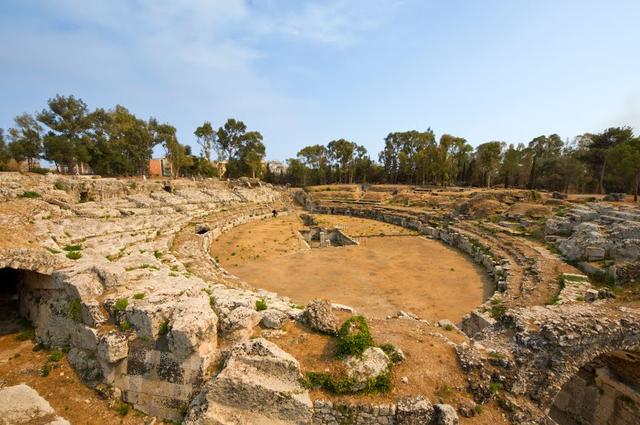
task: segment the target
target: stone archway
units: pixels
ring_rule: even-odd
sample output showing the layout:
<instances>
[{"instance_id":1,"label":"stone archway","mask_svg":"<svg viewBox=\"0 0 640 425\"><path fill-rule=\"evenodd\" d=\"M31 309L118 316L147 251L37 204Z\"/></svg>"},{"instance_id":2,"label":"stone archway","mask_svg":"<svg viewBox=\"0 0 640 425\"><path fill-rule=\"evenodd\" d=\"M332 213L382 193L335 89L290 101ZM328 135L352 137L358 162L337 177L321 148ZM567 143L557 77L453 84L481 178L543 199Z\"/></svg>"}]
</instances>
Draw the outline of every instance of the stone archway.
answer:
<instances>
[{"instance_id":1,"label":"stone archway","mask_svg":"<svg viewBox=\"0 0 640 425\"><path fill-rule=\"evenodd\" d=\"M15 332L20 329L24 320L33 321L37 313L34 309L34 300L38 298L36 291L42 289L48 289L52 287L53 279L51 275L41 273L26 269L8 267L4 267L0 269L0 335L2 335Z\"/></svg>"},{"instance_id":2,"label":"stone archway","mask_svg":"<svg viewBox=\"0 0 640 425\"><path fill-rule=\"evenodd\" d=\"M53 290L60 293L60 287L55 284L55 280L52 274L55 267L55 258L47 253L39 250L33 250L25 248L0 249L0 335L17 331L21 326L22 318L35 322L38 315L38 304L42 297L43 291L51 292Z\"/></svg>"},{"instance_id":3,"label":"stone archway","mask_svg":"<svg viewBox=\"0 0 640 425\"><path fill-rule=\"evenodd\" d=\"M560 425L628 425L640 423L640 351L612 351L599 356L583 366L564 384L554 400L549 412L550 418Z\"/></svg>"}]
</instances>

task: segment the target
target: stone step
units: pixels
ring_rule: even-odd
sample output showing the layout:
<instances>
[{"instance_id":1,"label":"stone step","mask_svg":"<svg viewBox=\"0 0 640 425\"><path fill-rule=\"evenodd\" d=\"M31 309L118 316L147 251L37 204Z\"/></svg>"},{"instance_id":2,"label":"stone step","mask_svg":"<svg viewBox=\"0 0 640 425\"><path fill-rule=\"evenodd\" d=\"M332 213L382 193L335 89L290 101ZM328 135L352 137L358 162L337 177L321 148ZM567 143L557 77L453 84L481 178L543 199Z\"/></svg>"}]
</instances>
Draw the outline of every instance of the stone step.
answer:
<instances>
[{"instance_id":1,"label":"stone step","mask_svg":"<svg viewBox=\"0 0 640 425\"><path fill-rule=\"evenodd\" d=\"M208 390L207 399L211 402L247 411L257 411L269 418L284 421L302 421L310 418L312 406L308 393L298 382L280 378L275 375L263 372L252 366L232 360L222 372L211 381L211 385Z\"/></svg>"},{"instance_id":2,"label":"stone step","mask_svg":"<svg viewBox=\"0 0 640 425\"><path fill-rule=\"evenodd\" d=\"M299 423L297 422L277 419L266 416L257 411L250 411L213 402L210 402L207 410L199 420L198 422L186 421L184 425L192 425L205 423L208 425L243 425L247 424L260 425L291 425Z\"/></svg>"}]
</instances>

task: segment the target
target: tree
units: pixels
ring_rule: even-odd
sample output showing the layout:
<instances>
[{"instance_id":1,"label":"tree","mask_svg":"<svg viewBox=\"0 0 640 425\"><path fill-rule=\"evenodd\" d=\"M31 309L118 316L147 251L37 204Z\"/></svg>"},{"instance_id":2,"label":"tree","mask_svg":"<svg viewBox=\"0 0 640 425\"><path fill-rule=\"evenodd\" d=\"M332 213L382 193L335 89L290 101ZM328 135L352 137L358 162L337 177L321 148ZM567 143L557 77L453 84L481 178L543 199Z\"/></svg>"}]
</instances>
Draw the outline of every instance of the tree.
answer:
<instances>
[{"instance_id":1,"label":"tree","mask_svg":"<svg viewBox=\"0 0 640 425\"><path fill-rule=\"evenodd\" d=\"M420 132L415 130L402 132L389 133L385 139L385 149L380 153L379 158L383 164L388 180L393 183L413 183L413 182L425 184L430 180L434 178L436 173L435 166L437 159L437 146L435 142L435 134L430 128L424 132Z\"/></svg>"},{"instance_id":2,"label":"tree","mask_svg":"<svg viewBox=\"0 0 640 425\"><path fill-rule=\"evenodd\" d=\"M224 154L224 158L230 161L235 158L245 136L247 127L243 122L231 118L221 127L220 127L217 133L218 143L223 154Z\"/></svg>"},{"instance_id":3,"label":"tree","mask_svg":"<svg viewBox=\"0 0 640 425\"><path fill-rule=\"evenodd\" d=\"M74 169L79 170L79 163L89 161L89 150L87 144L86 132L90 126L90 121L88 117L87 106L81 99L77 99L72 95L67 97L56 95L56 97L48 100L48 108L41 111L37 116L37 120L49 128L43 140L45 158L54 162L57 167L62 164L70 171Z\"/></svg>"},{"instance_id":4,"label":"tree","mask_svg":"<svg viewBox=\"0 0 640 425\"><path fill-rule=\"evenodd\" d=\"M299 186L303 184L304 174L304 164L300 160L293 158L289 158L287 161L288 166L287 171L287 182L292 185Z\"/></svg>"},{"instance_id":5,"label":"tree","mask_svg":"<svg viewBox=\"0 0 640 425\"><path fill-rule=\"evenodd\" d=\"M464 155L469 152L464 138L454 136L447 134L443 134L440 139L436 152L437 159L436 166L437 167L436 174L442 186L446 185L457 179L459 172L460 163L465 161Z\"/></svg>"},{"instance_id":6,"label":"tree","mask_svg":"<svg viewBox=\"0 0 640 425\"><path fill-rule=\"evenodd\" d=\"M583 157L583 160L591 165L593 175L597 177L597 189L598 193L604 193L604 184L609 156L608 154L609 150L620 144L630 141L633 137L633 130L629 127L615 127L610 128L599 134L592 134L587 136L590 140L587 151Z\"/></svg>"},{"instance_id":7,"label":"tree","mask_svg":"<svg viewBox=\"0 0 640 425\"><path fill-rule=\"evenodd\" d=\"M349 168L353 161L355 150L357 146L355 143L342 139L330 141L327 146L328 156L336 166L339 177L339 182L343 183L351 182L353 178L352 170Z\"/></svg>"},{"instance_id":8,"label":"tree","mask_svg":"<svg viewBox=\"0 0 640 425\"><path fill-rule=\"evenodd\" d=\"M29 114L25 113L17 116L14 120L16 127L9 129L9 136L11 140L9 147L9 151L16 161L26 160L28 170L31 170L36 160L40 157L42 149L42 140L41 136L42 128L34 118Z\"/></svg>"},{"instance_id":9,"label":"tree","mask_svg":"<svg viewBox=\"0 0 640 425\"><path fill-rule=\"evenodd\" d=\"M479 145L476 150L476 155L479 169L481 172L487 188L491 187L492 176L496 173L500 164L503 147L506 143L497 141L493 141Z\"/></svg>"},{"instance_id":10,"label":"tree","mask_svg":"<svg viewBox=\"0 0 640 425\"><path fill-rule=\"evenodd\" d=\"M184 146L179 143L176 134L176 128L167 123L159 124L155 118L151 118L149 122L149 127L151 131L152 139L154 145L161 144L165 150L167 158L171 164L172 168L172 175L174 178L180 176L181 167L188 164L188 157Z\"/></svg>"},{"instance_id":11,"label":"tree","mask_svg":"<svg viewBox=\"0 0 640 425\"><path fill-rule=\"evenodd\" d=\"M501 175L503 175L505 187L516 186L520 183L519 179L525 166L524 164L525 152L524 145L520 144L516 147L512 144L510 144L504 153L501 169Z\"/></svg>"},{"instance_id":12,"label":"tree","mask_svg":"<svg viewBox=\"0 0 640 425\"><path fill-rule=\"evenodd\" d=\"M311 169L314 174L313 179L313 183L323 184L327 183L326 178L328 162L328 156L327 147L318 144L305 147L297 153L297 157L303 162L305 166ZM306 172L305 177L302 185L306 185Z\"/></svg>"},{"instance_id":13,"label":"tree","mask_svg":"<svg viewBox=\"0 0 640 425\"><path fill-rule=\"evenodd\" d=\"M253 131L245 134L243 138L242 142L238 151L239 161L243 169L249 171L254 179L261 174L262 168L262 161L265 155L265 147L262 141L262 136L259 132Z\"/></svg>"},{"instance_id":14,"label":"tree","mask_svg":"<svg viewBox=\"0 0 640 425\"><path fill-rule=\"evenodd\" d=\"M532 189L536 187L536 180L540 166L543 166L542 162L551 159L556 159L561 153L563 143L560 137L556 133L549 136L540 136L533 139L529 144L529 148L532 153L532 161L529 180L529 189Z\"/></svg>"},{"instance_id":15,"label":"tree","mask_svg":"<svg viewBox=\"0 0 640 425\"><path fill-rule=\"evenodd\" d=\"M195 130L194 134L197 138L197 143L201 146L202 150L202 154L210 163L211 159L211 152L217 146L216 139L216 133L213 129L212 125L209 121L205 121L202 126L200 126ZM220 153L218 150L218 158L220 161Z\"/></svg>"},{"instance_id":16,"label":"tree","mask_svg":"<svg viewBox=\"0 0 640 425\"><path fill-rule=\"evenodd\" d=\"M610 149L608 155L609 157L607 162L611 164L614 172L616 173L619 181L628 182L631 187L625 187L624 190L631 189L634 196L634 202L638 202L638 194L640 187L640 138L630 139Z\"/></svg>"},{"instance_id":17,"label":"tree","mask_svg":"<svg viewBox=\"0 0 640 425\"><path fill-rule=\"evenodd\" d=\"M1 127L0 130L0 170L4 170L5 164L9 157L9 156L4 136L4 131Z\"/></svg>"},{"instance_id":18,"label":"tree","mask_svg":"<svg viewBox=\"0 0 640 425\"><path fill-rule=\"evenodd\" d=\"M153 140L148 126L145 121L138 118L121 105L117 105L114 109L107 111L103 109L97 109L88 116L91 126L87 133L89 141L90 158L88 162L94 172L104 175L140 175L147 172L149 160L151 157Z\"/></svg>"}]
</instances>

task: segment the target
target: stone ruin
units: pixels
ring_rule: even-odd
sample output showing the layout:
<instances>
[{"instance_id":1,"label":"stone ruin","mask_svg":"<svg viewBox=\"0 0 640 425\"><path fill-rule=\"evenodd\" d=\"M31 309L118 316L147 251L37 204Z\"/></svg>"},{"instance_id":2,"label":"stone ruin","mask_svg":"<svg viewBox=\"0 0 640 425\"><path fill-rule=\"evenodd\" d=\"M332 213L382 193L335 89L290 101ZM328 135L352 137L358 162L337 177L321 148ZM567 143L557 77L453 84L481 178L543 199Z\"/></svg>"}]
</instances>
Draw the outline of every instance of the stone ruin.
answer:
<instances>
[{"instance_id":1,"label":"stone ruin","mask_svg":"<svg viewBox=\"0 0 640 425\"><path fill-rule=\"evenodd\" d=\"M358 245L358 242L344 233L339 228L325 228L316 226L298 231L309 248L320 248L341 246Z\"/></svg>"},{"instance_id":2,"label":"stone ruin","mask_svg":"<svg viewBox=\"0 0 640 425\"><path fill-rule=\"evenodd\" d=\"M555 245L562 254L570 261L576 261L585 272L609 278L619 284L634 281L640 277L640 213L637 208L594 203L574 207L561 217L557 217L548 221L546 226L547 240Z\"/></svg>"},{"instance_id":3,"label":"stone ruin","mask_svg":"<svg viewBox=\"0 0 640 425\"><path fill-rule=\"evenodd\" d=\"M254 181L135 181L78 177L32 176L4 173L0 175L0 202L14 202L28 191L38 193L37 199L23 199L23 213L3 212L0 227L8 236L12 229L27 229L22 238L9 239L0 249L0 273L12 282L0 301L34 324L37 344L68 348L68 360L86 383L150 415L191 424L297 423L340 424L456 424L461 416L476 414L465 408L433 403L420 394L384 404L344 404L311 398L301 382L300 362L268 340L252 337L256 328L279 330L287 321L309 321L310 314L279 294L249 289L245 283L225 271L209 254L209 245L223 232L250 221L293 212L293 200L312 213L340 214L378 220L411 229L463 251L492 277L497 291L459 324L468 337L454 346L476 404L497 400L514 424L633 424L639 419L640 312L613 299L606 291L587 299L582 295L594 290L588 280L579 280L580 290L569 285L560 290L561 303L541 304L531 300L552 281L541 260L562 261L539 246L534 249L507 232L498 234L444 205L421 211L375 200L316 199L301 191L289 191ZM593 261L613 261L605 266L618 282L637 279L633 267L639 260L640 214L636 209L588 203L547 221L548 238L567 259L593 266ZM446 198L441 192L419 193L415 196ZM394 198L406 195L396 189L383 196ZM372 185L363 196L373 197L377 192ZM264 302L269 308L256 310L257 301Z\"/></svg>"}]
</instances>

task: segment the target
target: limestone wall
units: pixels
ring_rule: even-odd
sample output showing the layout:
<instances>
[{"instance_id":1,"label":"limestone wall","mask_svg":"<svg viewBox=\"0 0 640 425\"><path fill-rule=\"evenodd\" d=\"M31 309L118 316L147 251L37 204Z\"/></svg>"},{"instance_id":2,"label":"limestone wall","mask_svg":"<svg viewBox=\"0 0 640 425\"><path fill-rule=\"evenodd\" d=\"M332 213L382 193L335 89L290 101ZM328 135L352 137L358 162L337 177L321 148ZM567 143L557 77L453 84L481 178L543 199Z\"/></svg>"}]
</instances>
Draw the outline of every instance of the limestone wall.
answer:
<instances>
[{"instance_id":1,"label":"limestone wall","mask_svg":"<svg viewBox=\"0 0 640 425\"><path fill-rule=\"evenodd\" d=\"M457 424L459 419L452 406L440 404L432 405L430 401L422 396L401 398L397 403L383 404L354 404L334 403L318 399L314 403L312 420L314 424L323 425L339 425L343 424L364 425L412 425L419 424L424 425Z\"/></svg>"}]
</instances>

